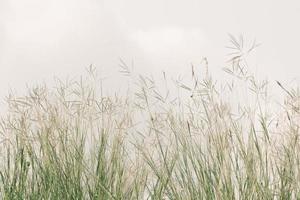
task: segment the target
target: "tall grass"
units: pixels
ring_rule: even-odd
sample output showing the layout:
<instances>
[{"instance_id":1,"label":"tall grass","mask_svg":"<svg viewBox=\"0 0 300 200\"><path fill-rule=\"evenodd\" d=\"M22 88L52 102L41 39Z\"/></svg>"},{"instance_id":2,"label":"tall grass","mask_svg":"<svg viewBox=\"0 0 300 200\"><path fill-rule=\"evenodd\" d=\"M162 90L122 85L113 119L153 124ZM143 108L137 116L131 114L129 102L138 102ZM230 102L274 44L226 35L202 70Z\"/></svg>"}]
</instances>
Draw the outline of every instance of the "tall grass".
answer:
<instances>
[{"instance_id":1,"label":"tall grass","mask_svg":"<svg viewBox=\"0 0 300 200\"><path fill-rule=\"evenodd\" d=\"M217 83L208 72L201 78L193 66L190 84L179 81L174 81L175 91L168 88L170 84L165 74L160 84L150 77L132 75L125 63L122 63L122 72L129 76L134 84L126 95L104 95L103 89L92 67L87 77L76 80L58 81L53 89L43 85L29 89L26 95L21 96L11 95L7 98L8 112L1 119L1 132L0 193L1 199L300 199L300 171L299 112L300 94L298 90L288 89L279 82L278 86L286 96L284 101L279 105L268 95L268 82L256 80L247 69L247 54L256 47L255 43L245 50L243 40L230 37L233 51L229 66L224 70L233 77L226 83ZM246 101L237 99L239 93L245 94Z\"/></svg>"}]
</instances>

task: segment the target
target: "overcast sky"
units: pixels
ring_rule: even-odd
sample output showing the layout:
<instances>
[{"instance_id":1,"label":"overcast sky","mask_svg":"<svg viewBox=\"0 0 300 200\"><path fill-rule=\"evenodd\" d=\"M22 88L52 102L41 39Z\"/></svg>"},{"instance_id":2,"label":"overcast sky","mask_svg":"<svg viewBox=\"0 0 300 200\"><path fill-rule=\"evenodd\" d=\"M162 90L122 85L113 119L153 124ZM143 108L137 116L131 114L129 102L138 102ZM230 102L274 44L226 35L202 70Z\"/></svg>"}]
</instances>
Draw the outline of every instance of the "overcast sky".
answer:
<instances>
[{"instance_id":1,"label":"overcast sky","mask_svg":"<svg viewBox=\"0 0 300 200\"><path fill-rule=\"evenodd\" d=\"M300 73L300 30L299 26L300 12L300 1L264 0L250 0L246 1L238 0L147 0L23 0L0 0L0 80L1 90L0 95L6 94L9 87L16 88L24 88L26 83L52 80L54 75L63 77L81 74L88 65L93 64L113 79L114 73L118 71L119 57L128 62L134 61L135 71L155 73L165 71L171 74L183 74L190 71L190 63L199 64L203 57L208 57L210 69L218 73L224 65L228 51L225 47L229 43L228 33L235 35L243 34L248 41L255 39L262 44L255 53L253 71L266 76L270 79L289 80L299 77Z\"/></svg>"}]
</instances>

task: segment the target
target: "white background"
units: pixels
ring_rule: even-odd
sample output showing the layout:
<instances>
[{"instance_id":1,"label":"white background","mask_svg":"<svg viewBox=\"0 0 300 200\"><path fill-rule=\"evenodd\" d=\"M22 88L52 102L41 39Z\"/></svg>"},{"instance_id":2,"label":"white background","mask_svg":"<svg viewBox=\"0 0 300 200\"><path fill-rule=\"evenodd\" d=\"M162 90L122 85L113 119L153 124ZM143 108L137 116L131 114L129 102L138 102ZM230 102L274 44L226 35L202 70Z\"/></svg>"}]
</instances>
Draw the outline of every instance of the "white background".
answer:
<instances>
[{"instance_id":1,"label":"white background","mask_svg":"<svg viewBox=\"0 0 300 200\"><path fill-rule=\"evenodd\" d=\"M55 75L61 77L81 75L87 66L93 64L113 80L119 69L119 57L130 63L134 61L134 69L139 72L159 73L163 70L172 75L190 73L190 63L198 65L203 57L208 57L210 70L217 74L224 65L228 51L225 46L229 44L228 33L235 35L243 34L248 41L255 39L262 44L256 52L252 62L253 72L267 77L271 80L278 80L288 83L299 76L300 52L300 5L299 1L259 0L244 1L239 0L128 0L7 0L0 0L0 98L7 94L10 87L19 90L25 89L27 83L31 84L39 82L52 80ZM118 88L118 81L113 81L114 87Z\"/></svg>"}]
</instances>

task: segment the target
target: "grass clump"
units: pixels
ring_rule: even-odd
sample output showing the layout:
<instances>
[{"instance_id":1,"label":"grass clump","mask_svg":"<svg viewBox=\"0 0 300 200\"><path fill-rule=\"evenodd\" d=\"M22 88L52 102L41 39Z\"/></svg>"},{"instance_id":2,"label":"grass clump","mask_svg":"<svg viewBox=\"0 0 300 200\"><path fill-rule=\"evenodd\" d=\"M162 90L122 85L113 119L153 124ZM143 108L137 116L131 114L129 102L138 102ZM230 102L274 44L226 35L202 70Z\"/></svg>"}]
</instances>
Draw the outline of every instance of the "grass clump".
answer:
<instances>
[{"instance_id":1,"label":"grass clump","mask_svg":"<svg viewBox=\"0 0 300 200\"><path fill-rule=\"evenodd\" d=\"M21 96L11 95L7 98L8 112L1 120L1 132L0 193L1 199L296 199L300 198L299 115L299 91L288 89L277 81L278 85L286 95L284 101L278 106L268 93L269 82L256 80L247 70L246 55L256 47L254 42L246 52L242 39L231 38L233 52L230 61L231 65L224 70L231 75L231 81L223 85L214 81L208 71L205 77L200 78L192 67L192 79L189 84L175 80L175 90L164 86L169 86L167 77L163 73L163 83L159 84L151 77L139 76L133 79L137 84L131 86L125 95L105 95L92 67L86 79L59 81L53 89L43 85L29 89L26 95ZM130 77L134 77L124 62L122 62L122 72ZM240 93L246 94L246 101L237 98Z\"/></svg>"}]
</instances>

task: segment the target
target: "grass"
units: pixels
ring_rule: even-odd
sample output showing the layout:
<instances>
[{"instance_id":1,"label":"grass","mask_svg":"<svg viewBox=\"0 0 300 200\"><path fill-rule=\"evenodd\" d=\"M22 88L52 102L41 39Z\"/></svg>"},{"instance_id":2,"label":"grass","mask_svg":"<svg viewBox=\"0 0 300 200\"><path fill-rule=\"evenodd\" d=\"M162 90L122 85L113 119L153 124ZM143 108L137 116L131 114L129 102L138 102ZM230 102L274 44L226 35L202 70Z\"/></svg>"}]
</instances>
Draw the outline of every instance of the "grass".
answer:
<instances>
[{"instance_id":1,"label":"grass","mask_svg":"<svg viewBox=\"0 0 300 200\"><path fill-rule=\"evenodd\" d=\"M286 99L278 105L268 94L268 82L256 80L247 70L247 54L257 46L254 42L247 51L242 38L238 39L231 37L232 52L229 66L224 71L232 76L228 83L216 83L208 72L205 77L200 78L192 67L192 78L189 84L179 81L174 82L174 91L165 86L170 85L164 73L162 83L158 84L153 78L142 76L134 77L124 62L122 62L122 72L136 84L130 87L126 95L105 95L94 68L90 67L88 76L79 80L58 81L56 86L52 88L42 85L29 89L27 95L19 96L11 95L7 98L8 112L1 118L0 199L175 199L300 199L300 176L299 107L300 94L298 90L289 89L277 81L278 85ZM246 95L247 101L235 99L240 92Z\"/></svg>"}]
</instances>

